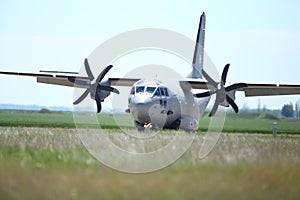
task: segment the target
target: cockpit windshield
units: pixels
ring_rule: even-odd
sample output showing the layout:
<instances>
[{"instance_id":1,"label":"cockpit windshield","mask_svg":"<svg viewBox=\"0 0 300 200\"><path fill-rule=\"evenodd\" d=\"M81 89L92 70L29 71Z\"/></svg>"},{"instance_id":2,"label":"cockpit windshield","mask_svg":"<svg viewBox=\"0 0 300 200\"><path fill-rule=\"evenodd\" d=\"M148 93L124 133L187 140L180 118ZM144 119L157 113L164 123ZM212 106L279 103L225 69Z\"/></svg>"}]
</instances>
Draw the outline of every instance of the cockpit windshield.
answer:
<instances>
[{"instance_id":1,"label":"cockpit windshield","mask_svg":"<svg viewBox=\"0 0 300 200\"><path fill-rule=\"evenodd\" d=\"M138 93L145 93L149 95L149 94L155 96L169 96L168 91L168 89L164 87L147 86L135 86L137 87L133 87L130 94L133 94L131 95Z\"/></svg>"},{"instance_id":2,"label":"cockpit windshield","mask_svg":"<svg viewBox=\"0 0 300 200\"><path fill-rule=\"evenodd\" d=\"M143 93L145 88L144 86L138 86L140 87L136 87L136 93Z\"/></svg>"},{"instance_id":3,"label":"cockpit windshield","mask_svg":"<svg viewBox=\"0 0 300 200\"><path fill-rule=\"evenodd\" d=\"M150 86L144 87L146 86L139 86L135 88L135 93L143 93L145 92L149 94L155 93L153 92L155 91L157 87ZM130 92L133 94L134 94L134 92Z\"/></svg>"},{"instance_id":4,"label":"cockpit windshield","mask_svg":"<svg viewBox=\"0 0 300 200\"><path fill-rule=\"evenodd\" d=\"M146 90L146 92L151 94L155 91L156 87L147 87Z\"/></svg>"}]
</instances>

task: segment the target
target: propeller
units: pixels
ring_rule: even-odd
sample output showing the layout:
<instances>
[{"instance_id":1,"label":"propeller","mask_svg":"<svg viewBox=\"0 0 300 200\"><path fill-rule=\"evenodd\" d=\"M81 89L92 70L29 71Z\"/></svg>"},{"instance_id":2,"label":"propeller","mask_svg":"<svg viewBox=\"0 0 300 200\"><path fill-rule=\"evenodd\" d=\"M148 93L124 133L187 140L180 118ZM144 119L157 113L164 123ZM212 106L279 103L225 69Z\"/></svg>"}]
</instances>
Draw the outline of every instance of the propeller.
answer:
<instances>
[{"instance_id":1,"label":"propeller","mask_svg":"<svg viewBox=\"0 0 300 200\"><path fill-rule=\"evenodd\" d=\"M208 82L209 84L213 86L213 89L209 91L201 93L195 94L194 95L195 97L200 98L211 96L211 95L216 94L216 99L212 109L209 115L209 117L213 116L216 112L218 108L218 107L225 99L237 114L239 110L238 107L234 101L227 93L234 90L247 87L247 84L243 83L238 83L225 87L228 72L230 64L226 64L223 70L221 78L220 83L215 82L202 68L202 73L204 77Z\"/></svg>"},{"instance_id":2,"label":"propeller","mask_svg":"<svg viewBox=\"0 0 300 200\"><path fill-rule=\"evenodd\" d=\"M93 75L91 70L87 59L85 59L84 62L85 69L88 76L88 78L90 82L86 82L81 80L77 80L73 78L70 78L69 81L78 85L78 86L82 86L87 88L83 94L75 101L74 100L73 104L78 104L84 100L88 95L89 94L92 99L96 101L97 107L97 113L101 112L102 107L101 104L101 99L99 93L102 91L115 92L113 93L119 94L119 90L110 86L101 84L101 82L104 77L113 66L111 65L107 66L98 76L96 80L94 82L95 77ZM93 83L91 82L94 81Z\"/></svg>"}]
</instances>

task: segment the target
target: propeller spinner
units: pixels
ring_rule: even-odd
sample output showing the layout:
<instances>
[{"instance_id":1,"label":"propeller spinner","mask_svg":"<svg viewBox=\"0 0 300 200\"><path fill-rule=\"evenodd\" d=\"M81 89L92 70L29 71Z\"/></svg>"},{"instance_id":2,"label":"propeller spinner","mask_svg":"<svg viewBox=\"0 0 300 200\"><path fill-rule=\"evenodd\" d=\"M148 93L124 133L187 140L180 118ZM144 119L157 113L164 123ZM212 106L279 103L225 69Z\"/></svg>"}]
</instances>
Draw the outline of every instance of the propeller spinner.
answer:
<instances>
[{"instance_id":1,"label":"propeller spinner","mask_svg":"<svg viewBox=\"0 0 300 200\"><path fill-rule=\"evenodd\" d=\"M78 85L79 86L88 87L85 91L77 100L73 102L74 105L78 104L84 100L87 96L89 94L92 99L96 101L97 107L97 113L101 112L102 107L101 104L101 99L99 93L102 91L115 92L113 93L119 94L119 90L110 86L101 84L101 82L104 77L113 66L111 65L107 66L98 76L96 80L92 83L94 79L94 77L91 70L87 59L85 59L84 62L85 69L87 74L90 81L90 83L88 83L84 81L73 79L69 79L69 81Z\"/></svg>"},{"instance_id":2,"label":"propeller spinner","mask_svg":"<svg viewBox=\"0 0 300 200\"><path fill-rule=\"evenodd\" d=\"M213 89L209 91L201 93L195 94L193 95L198 98L212 96L210 95L216 94L216 99L212 109L209 115L209 117L213 116L216 112L218 108L219 105L226 99L229 105L233 108L237 114L239 110L238 107L234 101L227 93L233 90L236 90L242 88L247 87L247 84L243 83L232 84L232 85L225 87L227 75L230 64L226 64L223 70L221 78L220 83L215 82L202 68L202 73L205 78L208 82L209 84L213 86Z\"/></svg>"}]
</instances>

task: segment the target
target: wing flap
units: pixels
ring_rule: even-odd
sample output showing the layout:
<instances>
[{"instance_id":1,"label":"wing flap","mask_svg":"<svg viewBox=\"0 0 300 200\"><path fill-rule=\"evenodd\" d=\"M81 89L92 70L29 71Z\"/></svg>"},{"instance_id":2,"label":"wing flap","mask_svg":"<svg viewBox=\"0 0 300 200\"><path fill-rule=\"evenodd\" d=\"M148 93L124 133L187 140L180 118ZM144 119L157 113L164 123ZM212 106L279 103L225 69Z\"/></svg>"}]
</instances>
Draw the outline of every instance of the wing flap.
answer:
<instances>
[{"instance_id":1,"label":"wing flap","mask_svg":"<svg viewBox=\"0 0 300 200\"><path fill-rule=\"evenodd\" d=\"M108 80L111 86L129 86L129 87L133 86L135 82L139 81L141 79L131 78L109 78Z\"/></svg>"},{"instance_id":2,"label":"wing flap","mask_svg":"<svg viewBox=\"0 0 300 200\"><path fill-rule=\"evenodd\" d=\"M197 80L193 81L189 80L191 81L181 81L180 80L181 84L185 82L185 84L189 84L190 85L192 89L201 89L206 90L210 88L210 86L208 82L204 81Z\"/></svg>"},{"instance_id":3,"label":"wing flap","mask_svg":"<svg viewBox=\"0 0 300 200\"><path fill-rule=\"evenodd\" d=\"M42 83L49 84L58 85L65 86L74 87L74 84L67 79L68 78L54 77L37 77L37 82Z\"/></svg>"},{"instance_id":4,"label":"wing flap","mask_svg":"<svg viewBox=\"0 0 300 200\"><path fill-rule=\"evenodd\" d=\"M37 81L38 83L42 83L56 85L72 87L87 88L89 84L89 81L87 77L69 76L59 75L55 75L57 76L45 77L41 76L37 76ZM83 84L79 85L69 80L75 80L83 82L87 83L84 86Z\"/></svg>"}]
</instances>

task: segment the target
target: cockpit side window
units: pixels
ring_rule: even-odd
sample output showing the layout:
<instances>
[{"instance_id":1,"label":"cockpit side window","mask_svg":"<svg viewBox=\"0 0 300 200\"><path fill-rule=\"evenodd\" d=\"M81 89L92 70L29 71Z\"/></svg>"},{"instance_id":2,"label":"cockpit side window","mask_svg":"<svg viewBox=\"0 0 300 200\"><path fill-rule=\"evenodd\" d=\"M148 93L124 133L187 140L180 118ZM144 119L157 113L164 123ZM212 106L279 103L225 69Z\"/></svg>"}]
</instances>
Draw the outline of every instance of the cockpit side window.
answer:
<instances>
[{"instance_id":1,"label":"cockpit side window","mask_svg":"<svg viewBox=\"0 0 300 200\"><path fill-rule=\"evenodd\" d=\"M158 87L155 91L154 96L161 96L159 89Z\"/></svg>"},{"instance_id":2,"label":"cockpit side window","mask_svg":"<svg viewBox=\"0 0 300 200\"><path fill-rule=\"evenodd\" d=\"M165 95L163 88L159 88L160 92L162 96L166 96Z\"/></svg>"},{"instance_id":3,"label":"cockpit side window","mask_svg":"<svg viewBox=\"0 0 300 200\"><path fill-rule=\"evenodd\" d=\"M133 95L135 94L135 87L132 87L130 94Z\"/></svg>"},{"instance_id":4,"label":"cockpit side window","mask_svg":"<svg viewBox=\"0 0 300 200\"><path fill-rule=\"evenodd\" d=\"M168 89L166 88L159 88L160 92L162 96L169 96L168 91Z\"/></svg>"},{"instance_id":5,"label":"cockpit side window","mask_svg":"<svg viewBox=\"0 0 300 200\"><path fill-rule=\"evenodd\" d=\"M143 93L145 88L144 86L138 86L140 87L136 87L136 93Z\"/></svg>"},{"instance_id":6,"label":"cockpit side window","mask_svg":"<svg viewBox=\"0 0 300 200\"><path fill-rule=\"evenodd\" d=\"M167 88L163 88L165 96L169 96L168 91L168 89Z\"/></svg>"}]
</instances>

